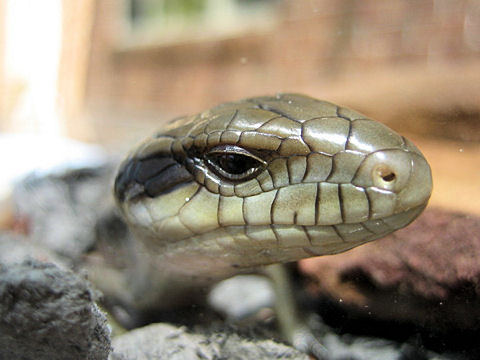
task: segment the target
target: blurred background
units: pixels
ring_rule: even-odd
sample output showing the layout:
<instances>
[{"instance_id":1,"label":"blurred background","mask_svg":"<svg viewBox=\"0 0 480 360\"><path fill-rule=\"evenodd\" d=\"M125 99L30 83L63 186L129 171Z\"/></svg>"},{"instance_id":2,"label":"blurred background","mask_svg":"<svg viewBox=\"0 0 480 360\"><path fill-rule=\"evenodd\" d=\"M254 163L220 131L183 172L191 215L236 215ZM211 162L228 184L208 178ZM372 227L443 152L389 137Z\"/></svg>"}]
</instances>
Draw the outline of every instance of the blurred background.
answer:
<instances>
[{"instance_id":1,"label":"blurred background","mask_svg":"<svg viewBox=\"0 0 480 360\"><path fill-rule=\"evenodd\" d=\"M300 92L354 108L412 138L432 163L435 187L432 203L444 207L480 214L480 190L480 0L375 1L371 0L172 0L1 0L0 5L0 156L3 185L28 169L51 166L59 161L81 160L104 152L119 154L175 116L202 111L221 102L250 96L286 92Z\"/></svg>"}]
</instances>

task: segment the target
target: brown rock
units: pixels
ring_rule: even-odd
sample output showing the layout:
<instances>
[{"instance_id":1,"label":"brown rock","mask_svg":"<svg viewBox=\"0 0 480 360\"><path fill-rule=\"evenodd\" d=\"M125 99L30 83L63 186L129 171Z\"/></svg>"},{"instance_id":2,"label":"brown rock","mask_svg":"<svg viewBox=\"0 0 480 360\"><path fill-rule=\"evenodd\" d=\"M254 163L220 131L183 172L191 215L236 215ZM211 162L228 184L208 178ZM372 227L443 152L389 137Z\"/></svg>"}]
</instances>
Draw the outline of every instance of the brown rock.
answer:
<instances>
[{"instance_id":1,"label":"brown rock","mask_svg":"<svg viewBox=\"0 0 480 360\"><path fill-rule=\"evenodd\" d=\"M314 279L310 290L315 294L337 302L357 315L370 317L383 320L393 320L412 323L437 330L468 329L479 329L480 320L480 308L478 304L480 300L480 218L472 215L454 213L439 209L428 209L411 225L383 239L339 255L302 260L299 265L301 271Z\"/></svg>"}]
</instances>

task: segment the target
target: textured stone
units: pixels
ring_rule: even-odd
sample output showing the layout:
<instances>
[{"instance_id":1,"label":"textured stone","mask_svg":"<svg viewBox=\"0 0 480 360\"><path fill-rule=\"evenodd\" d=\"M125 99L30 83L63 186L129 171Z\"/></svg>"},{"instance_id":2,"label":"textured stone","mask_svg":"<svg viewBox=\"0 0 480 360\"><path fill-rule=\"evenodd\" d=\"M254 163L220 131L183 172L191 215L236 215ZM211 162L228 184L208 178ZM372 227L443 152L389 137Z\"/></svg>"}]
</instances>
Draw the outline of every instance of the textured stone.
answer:
<instances>
[{"instance_id":1,"label":"textured stone","mask_svg":"<svg viewBox=\"0 0 480 360\"><path fill-rule=\"evenodd\" d=\"M338 303L357 314L373 319L392 320L412 323L437 331L457 329L470 330L478 329L480 322L480 309L478 305L480 298L480 218L472 215L454 213L435 208L428 209L411 225L380 240L339 255L308 259L300 262L300 270L314 279L315 283L311 288L312 292L318 296L325 297Z\"/></svg>"},{"instance_id":2,"label":"textured stone","mask_svg":"<svg viewBox=\"0 0 480 360\"><path fill-rule=\"evenodd\" d=\"M98 217L112 204L111 193L113 167L107 166L103 168L98 167L67 171L60 174L52 174L45 176L32 174L24 179L15 187L13 195L13 202L16 208L16 215L23 223L28 236L32 242L75 260L94 246L96 240L95 225Z\"/></svg>"},{"instance_id":3,"label":"textured stone","mask_svg":"<svg viewBox=\"0 0 480 360\"><path fill-rule=\"evenodd\" d=\"M186 359L201 360L233 359L238 360L257 359L261 360L278 359L286 359L305 360L314 358L269 338L267 334L260 334L258 330L263 328L256 325L256 331L239 331L233 327L223 326L219 327L211 324L205 327L196 326L195 330L186 327L162 323L157 323L133 330L113 339L113 351L108 360L137 360L158 359L181 360ZM464 358L435 353L411 344L392 341L383 339L349 335L339 335L333 332L327 326L322 326L322 331L317 331L318 337L328 350L328 360L393 360L424 359L447 360L455 359L464 360Z\"/></svg>"},{"instance_id":4,"label":"textured stone","mask_svg":"<svg viewBox=\"0 0 480 360\"><path fill-rule=\"evenodd\" d=\"M72 273L60 269L54 265L31 261L20 265L0 266L0 359L73 360L99 360L106 359L110 350L109 328L104 315L93 302L94 294L85 280Z\"/></svg>"},{"instance_id":5,"label":"textured stone","mask_svg":"<svg viewBox=\"0 0 480 360\"><path fill-rule=\"evenodd\" d=\"M63 257L40 245L33 243L26 237L20 234L9 232L0 232L0 267L18 264L28 260L34 260L40 262L45 262L52 263L65 270L71 268L72 263L68 258Z\"/></svg>"},{"instance_id":6,"label":"textured stone","mask_svg":"<svg viewBox=\"0 0 480 360\"><path fill-rule=\"evenodd\" d=\"M115 338L113 342L114 350L109 359L114 360L136 360L159 359L181 360L186 359L197 360L232 359L291 359L308 360L308 356L288 346L269 340L250 339L240 336L232 331L216 332L206 334L190 332L184 327L178 327L168 324L159 323L140 328Z\"/></svg>"}]
</instances>

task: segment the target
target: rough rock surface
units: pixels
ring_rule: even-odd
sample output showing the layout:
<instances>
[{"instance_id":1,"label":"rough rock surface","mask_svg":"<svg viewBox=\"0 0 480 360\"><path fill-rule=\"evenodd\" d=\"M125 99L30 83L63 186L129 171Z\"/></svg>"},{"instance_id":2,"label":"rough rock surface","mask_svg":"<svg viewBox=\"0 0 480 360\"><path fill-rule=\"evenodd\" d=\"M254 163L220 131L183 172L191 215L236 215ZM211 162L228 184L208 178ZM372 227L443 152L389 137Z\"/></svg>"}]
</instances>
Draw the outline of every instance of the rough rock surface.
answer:
<instances>
[{"instance_id":1,"label":"rough rock surface","mask_svg":"<svg viewBox=\"0 0 480 360\"><path fill-rule=\"evenodd\" d=\"M13 200L19 218L26 223L26 230L31 241L72 259L76 259L95 245L95 225L98 218L111 204L111 187L114 166L106 166L102 168L89 168L73 170L62 174L54 174L47 176L31 175L17 185L14 192Z\"/></svg>"},{"instance_id":2,"label":"rough rock surface","mask_svg":"<svg viewBox=\"0 0 480 360\"><path fill-rule=\"evenodd\" d=\"M113 344L114 350L109 360L132 360L165 359L175 360L186 359L198 360L217 359L292 359L307 360L308 356L286 345L269 340L255 340L242 337L230 331L205 334L188 332L185 327L176 327L172 325L160 323L144 327L130 332L114 339Z\"/></svg>"},{"instance_id":3,"label":"rough rock surface","mask_svg":"<svg viewBox=\"0 0 480 360\"><path fill-rule=\"evenodd\" d=\"M85 280L72 273L60 269L54 265L32 261L17 265L0 266L0 359L73 360L87 359L92 360L101 360L106 359L110 350L109 328L104 315L98 308L94 301L94 295Z\"/></svg>"},{"instance_id":4,"label":"rough rock surface","mask_svg":"<svg viewBox=\"0 0 480 360\"><path fill-rule=\"evenodd\" d=\"M301 272L315 278L315 285L311 287L316 295L327 297L362 316L373 319L393 320L412 323L438 331L460 329L476 330L480 328L480 308L478 304L480 300L480 218L470 215L453 213L438 209L427 209L420 218L409 226L383 239L338 255L304 260L299 264Z\"/></svg>"},{"instance_id":5,"label":"rough rock surface","mask_svg":"<svg viewBox=\"0 0 480 360\"><path fill-rule=\"evenodd\" d=\"M249 331L226 325L215 325L188 327L162 323L157 323L134 330L113 339L113 351L108 360L185 359L213 360L224 359L240 360L255 359L294 359L303 360L312 358L300 352L285 344L277 342L269 338L270 331L258 325ZM349 334L339 335L322 324L321 329L317 328L315 334L319 340L328 350L328 360L437 360L466 359L450 354L439 354L410 343L404 343L373 337L354 336Z\"/></svg>"},{"instance_id":6,"label":"rough rock surface","mask_svg":"<svg viewBox=\"0 0 480 360\"><path fill-rule=\"evenodd\" d=\"M7 232L0 232L0 267L5 266L16 265L28 260L32 260L45 263L52 263L65 270L71 268L71 261L67 258L57 254L50 250L36 243L32 243L28 237L18 234Z\"/></svg>"}]
</instances>

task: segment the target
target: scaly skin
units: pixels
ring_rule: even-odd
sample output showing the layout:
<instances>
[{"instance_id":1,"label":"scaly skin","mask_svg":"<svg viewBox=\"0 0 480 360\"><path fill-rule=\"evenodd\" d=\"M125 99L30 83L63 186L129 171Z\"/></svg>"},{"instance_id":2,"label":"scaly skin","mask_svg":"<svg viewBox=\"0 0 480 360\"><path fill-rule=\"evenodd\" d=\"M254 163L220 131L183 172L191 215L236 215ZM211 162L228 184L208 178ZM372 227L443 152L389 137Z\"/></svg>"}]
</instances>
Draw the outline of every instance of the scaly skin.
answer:
<instances>
[{"instance_id":1,"label":"scaly skin","mask_svg":"<svg viewBox=\"0 0 480 360\"><path fill-rule=\"evenodd\" d=\"M192 299L199 289L222 279L269 264L293 261L308 257L339 253L372 240L380 238L410 223L423 211L431 194L432 184L430 168L422 154L411 142L385 126L349 109L298 94L281 94L273 97L259 97L223 104L200 114L176 119L163 131L147 139L133 150L121 166L115 183L115 195L117 203L139 242L139 273L132 285L136 306L143 309L179 306ZM245 176L235 174L239 169L253 169Z\"/></svg>"}]
</instances>

